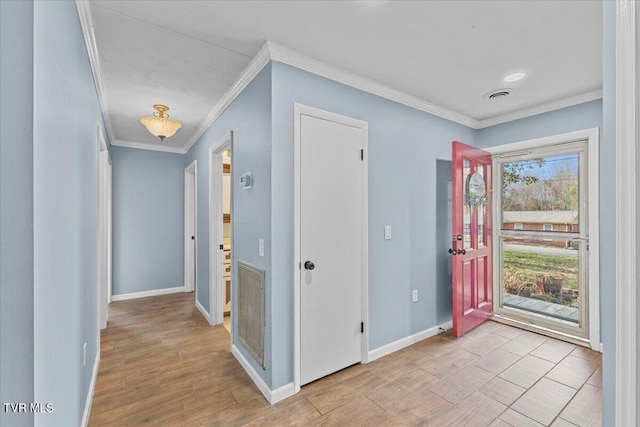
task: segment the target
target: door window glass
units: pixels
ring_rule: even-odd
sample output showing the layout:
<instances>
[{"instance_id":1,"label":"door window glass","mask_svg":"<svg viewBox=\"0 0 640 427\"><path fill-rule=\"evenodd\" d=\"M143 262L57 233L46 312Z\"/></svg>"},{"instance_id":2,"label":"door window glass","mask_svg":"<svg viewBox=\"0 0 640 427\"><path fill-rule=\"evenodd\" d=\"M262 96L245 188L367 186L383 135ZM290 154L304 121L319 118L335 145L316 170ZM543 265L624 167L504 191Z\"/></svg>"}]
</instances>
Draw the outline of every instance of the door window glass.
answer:
<instances>
[{"instance_id":1,"label":"door window glass","mask_svg":"<svg viewBox=\"0 0 640 427\"><path fill-rule=\"evenodd\" d=\"M478 247L482 247L486 245L485 242L485 235L486 231L485 227L486 219L486 200L485 200L477 204L477 220L478 224L477 228L478 238ZM486 166L482 163L478 163L477 168L477 173L485 180L485 168ZM485 194L485 199L486 199L486 192Z\"/></svg>"},{"instance_id":2,"label":"door window glass","mask_svg":"<svg viewBox=\"0 0 640 427\"><path fill-rule=\"evenodd\" d=\"M469 198L469 190L468 186L465 186L465 192L463 200L465 201L463 211L463 247L467 249L471 248L471 215L472 209L471 205L467 202ZM463 181L465 184L468 180L471 172L471 160L467 159L464 159L463 164Z\"/></svg>"},{"instance_id":3,"label":"door window glass","mask_svg":"<svg viewBox=\"0 0 640 427\"><path fill-rule=\"evenodd\" d=\"M574 249L566 249L567 242L563 240L549 239L521 239L517 240L512 237L503 237L501 242L502 246L503 266L503 300L504 306L544 315L574 323L579 323L579 311L582 299L580 293L579 281L580 273L579 252Z\"/></svg>"},{"instance_id":4,"label":"door window glass","mask_svg":"<svg viewBox=\"0 0 640 427\"><path fill-rule=\"evenodd\" d=\"M510 161L502 163L502 230L516 229L515 224L527 224L527 228L551 232L579 232L578 198L579 194L579 153L572 153L531 159Z\"/></svg>"},{"instance_id":5,"label":"door window glass","mask_svg":"<svg viewBox=\"0 0 640 427\"><path fill-rule=\"evenodd\" d=\"M497 206L501 208L501 229L497 236L501 270L499 276L501 292L499 314L572 335L584 337L587 333L588 321L588 265L587 200L582 198L586 195L587 167L584 141L569 144L535 149L522 155L517 153L499 158L494 166L501 173L497 180L501 187Z\"/></svg>"}]
</instances>

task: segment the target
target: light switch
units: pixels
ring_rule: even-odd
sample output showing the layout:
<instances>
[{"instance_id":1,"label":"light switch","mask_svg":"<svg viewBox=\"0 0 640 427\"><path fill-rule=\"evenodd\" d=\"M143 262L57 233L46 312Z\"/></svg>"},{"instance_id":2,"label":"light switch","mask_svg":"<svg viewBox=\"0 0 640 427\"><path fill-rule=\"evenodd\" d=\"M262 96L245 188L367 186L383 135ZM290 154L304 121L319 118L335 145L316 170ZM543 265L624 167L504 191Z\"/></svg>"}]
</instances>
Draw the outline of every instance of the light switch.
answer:
<instances>
[{"instance_id":1,"label":"light switch","mask_svg":"<svg viewBox=\"0 0 640 427\"><path fill-rule=\"evenodd\" d=\"M384 240L391 240L391 226L385 226L384 229Z\"/></svg>"},{"instance_id":2,"label":"light switch","mask_svg":"<svg viewBox=\"0 0 640 427\"><path fill-rule=\"evenodd\" d=\"M414 303L418 301L418 291L419 290L415 289L413 290L412 291L412 302Z\"/></svg>"},{"instance_id":3,"label":"light switch","mask_svg":"<svg viewBox=\"0 0 640 427\"><path fill-rule=\"evenodd\" d=\"M259 239L259 256L264 256L264 241L263 239Z\"/></svg>"}]
</instances>

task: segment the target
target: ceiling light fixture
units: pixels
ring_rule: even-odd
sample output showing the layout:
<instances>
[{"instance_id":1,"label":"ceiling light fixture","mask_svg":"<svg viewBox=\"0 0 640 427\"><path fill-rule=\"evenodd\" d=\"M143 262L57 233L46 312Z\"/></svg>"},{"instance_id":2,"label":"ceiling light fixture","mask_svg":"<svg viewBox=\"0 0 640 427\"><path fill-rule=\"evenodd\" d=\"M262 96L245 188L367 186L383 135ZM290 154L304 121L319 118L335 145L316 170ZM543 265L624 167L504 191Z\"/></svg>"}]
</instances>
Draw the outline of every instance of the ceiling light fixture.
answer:
<instances>
[{"instance_id":1,"label":"ceiling light fixture","mask_svg":"<svg viewBox=\"0 0 640 427\"><path fill-rule=\"evenodd\" d=\"M513 73L506 76L504 79L505 82L513 82L518 81L522 79L526 76L526 74L521 72L516 72L518 73Z\"/></svg>"},{"instance_id":2,"label":"ceiling light fixture","mask_svg":"<svg viewBox=\"0 0 640 427\"><path fill-rule=\"evenodd\" d=\"M166 138L174 135L178 129L182 127L181 123L177 121L169 119L169 115L165 113L170 109L166 106L161 104L154 104L153 108L158 111L152 116L144 117L140 119L140 121L152 135L159 137L161 142Z\"/></svg>"}]
</instances>

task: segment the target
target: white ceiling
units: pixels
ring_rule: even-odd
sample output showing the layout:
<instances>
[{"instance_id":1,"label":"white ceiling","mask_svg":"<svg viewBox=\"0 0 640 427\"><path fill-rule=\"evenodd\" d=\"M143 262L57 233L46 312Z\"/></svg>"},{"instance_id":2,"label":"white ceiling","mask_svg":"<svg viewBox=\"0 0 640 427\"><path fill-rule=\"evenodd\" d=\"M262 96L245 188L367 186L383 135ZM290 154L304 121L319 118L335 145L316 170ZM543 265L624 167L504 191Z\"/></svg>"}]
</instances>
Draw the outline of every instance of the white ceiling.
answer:
<instances>
[{"instance_id":1,"label":"white ceiling","mask_svg":"<svg viewBox=\"0 0 640 427\"><path fill-rule=\"evenodd\" d=\"M420 99L479 121L535 107L540 111L547 104L558 106L568 98L585 100L595 98L602 87L602 5L600 1L322 1L115 1L95 0L90 2L90 16L93 24L102 96L111 139L117 144L148 144L148 148L173 147L177 149L188 147L209 115L267 40L348 72L367 78ZM183 129L161 144L138 121L140 117L151 114L154 103L168 104L171 117L183 123ZM507 87L515 89L513 96L497 101L488 101L482 97L489 91ZM515 71L527 72L527 78L515 83L503 83L503 77Z\"/></svg>"}]
</instances>

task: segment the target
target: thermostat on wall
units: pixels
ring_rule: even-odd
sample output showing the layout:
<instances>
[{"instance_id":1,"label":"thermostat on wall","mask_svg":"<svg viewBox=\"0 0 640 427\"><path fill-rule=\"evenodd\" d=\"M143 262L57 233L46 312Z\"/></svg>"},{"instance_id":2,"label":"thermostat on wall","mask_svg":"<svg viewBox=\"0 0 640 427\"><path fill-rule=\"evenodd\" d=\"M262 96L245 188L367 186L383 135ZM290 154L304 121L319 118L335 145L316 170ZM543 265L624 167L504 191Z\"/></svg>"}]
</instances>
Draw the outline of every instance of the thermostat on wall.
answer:
<instances>
[{"instance_id":1,"label":"thermostat on wall","mask_svg":"<svg viewBox=\"0 0 640 427\"><path fill-rule=\"evenodd\" d=\"M252 187L253 179L252 181L252 176L251 172L246 172L240 176L239 182L242 189L248 189Z\"/></svg>"}]
</instances>

